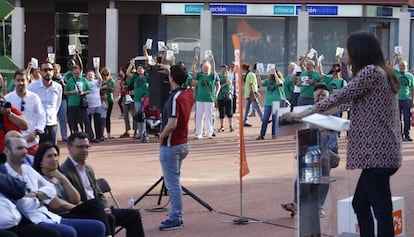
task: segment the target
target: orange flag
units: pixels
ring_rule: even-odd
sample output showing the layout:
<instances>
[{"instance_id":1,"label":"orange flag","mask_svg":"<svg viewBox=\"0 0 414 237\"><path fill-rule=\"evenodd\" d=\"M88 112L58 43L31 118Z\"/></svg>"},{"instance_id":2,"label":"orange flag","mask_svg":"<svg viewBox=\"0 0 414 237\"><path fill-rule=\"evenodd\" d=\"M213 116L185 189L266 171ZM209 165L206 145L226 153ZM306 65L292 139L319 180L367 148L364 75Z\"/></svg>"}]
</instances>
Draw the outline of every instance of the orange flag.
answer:
<instances>
[{"instance_id":1,"label":"orange flag","mask_svg":"<svg viewBox=\"0 0 414 237\"><path fill-rule=\"evenodd\" d=\"M236 75L237 81L236 79L237 97L238 101L239 123L239 134L240 156L240 184L242 187L242 177L248 174L249 170L246 157L244 138L244 130L243 123L244 125L243 117L244 119L243 112L243 100L242 85L241 62L241 51L239 37L236 33L232 35L232 40L234 48L235 64Z\"/></svg>"}]
</instances>

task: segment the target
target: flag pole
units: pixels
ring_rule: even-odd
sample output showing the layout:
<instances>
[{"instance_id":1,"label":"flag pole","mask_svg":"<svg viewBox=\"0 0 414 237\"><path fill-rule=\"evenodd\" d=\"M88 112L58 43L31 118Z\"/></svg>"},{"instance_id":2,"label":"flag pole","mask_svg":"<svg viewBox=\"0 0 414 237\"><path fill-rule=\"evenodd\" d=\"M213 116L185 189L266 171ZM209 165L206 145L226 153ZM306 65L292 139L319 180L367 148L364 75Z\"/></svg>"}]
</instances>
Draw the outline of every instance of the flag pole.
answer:
<instances>
[{"instance_id":1,"label":"flag pole","mask_svg":"<svg viewBox=\"0 0 414 237\"><path fill-rule=\"evenodd\" d=\"M233 223L241 225L249 223L249 220L243 216L243 177L249 173L249 170L246 158L245 146L244 137L243 104L242 84L241 63L241 51L239 37L236 33L232 35L232 40L234 47L234 55L235 59L234 61L236 73L236 88L238 111L239 134L240 162L239 178L240 184L240 216L232 221Z\"/></svg>"}]
</instances>

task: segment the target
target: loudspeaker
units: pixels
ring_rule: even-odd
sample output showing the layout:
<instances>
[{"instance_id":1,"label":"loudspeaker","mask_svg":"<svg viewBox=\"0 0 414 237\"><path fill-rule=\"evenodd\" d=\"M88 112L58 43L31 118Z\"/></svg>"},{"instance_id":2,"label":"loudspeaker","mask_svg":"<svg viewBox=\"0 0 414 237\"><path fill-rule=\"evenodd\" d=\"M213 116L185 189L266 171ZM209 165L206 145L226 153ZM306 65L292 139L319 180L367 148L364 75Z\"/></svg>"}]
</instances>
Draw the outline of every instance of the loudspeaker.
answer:
<instances>
[{"instance_id":1,"label":"loudspeaker","mask_svg":"<svg viewBox=\"0 0 414 237\"><path fill-rule=\"evenodd\" d=\"M169 96L170 86L169 82L168 75L161 73L154 69L153 69L149 72L148 76L149 82L149 87L150 107L153 108L158 109L162 112L163 111L163 107Z\"/></svg>"}]
</instances>

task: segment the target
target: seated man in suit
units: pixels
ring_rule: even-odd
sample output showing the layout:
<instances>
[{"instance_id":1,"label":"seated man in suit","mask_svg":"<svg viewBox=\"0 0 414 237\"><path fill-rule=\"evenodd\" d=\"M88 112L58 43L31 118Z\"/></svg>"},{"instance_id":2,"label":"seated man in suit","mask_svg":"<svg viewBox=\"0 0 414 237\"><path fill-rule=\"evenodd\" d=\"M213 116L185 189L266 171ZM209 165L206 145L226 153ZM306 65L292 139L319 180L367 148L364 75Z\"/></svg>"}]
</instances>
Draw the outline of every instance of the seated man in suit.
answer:
<instances>
[{"instance_id":1,"label":"seated man in suit","mask_svg":"<svg viewBox=\"0 0 414 237\"><path fill-rule=\"evenodd\" d=\"M98 199L102 201L108 214L112 214L114 217L116 226L121 226L126 228L126 237L133 237L144 236L144 233L142 225L141 218L139 211L134 209L110 209L103 194L97 185L95 178L94 172L92 167L86 164L86 160L88 156L89 145L88 134L80 132L74 132L68 139L68 145L69 156L60 167L62 172L69 180L75 188L79 191L82 203L83 202L90 199Z\"/></svg>"}]
</instances>

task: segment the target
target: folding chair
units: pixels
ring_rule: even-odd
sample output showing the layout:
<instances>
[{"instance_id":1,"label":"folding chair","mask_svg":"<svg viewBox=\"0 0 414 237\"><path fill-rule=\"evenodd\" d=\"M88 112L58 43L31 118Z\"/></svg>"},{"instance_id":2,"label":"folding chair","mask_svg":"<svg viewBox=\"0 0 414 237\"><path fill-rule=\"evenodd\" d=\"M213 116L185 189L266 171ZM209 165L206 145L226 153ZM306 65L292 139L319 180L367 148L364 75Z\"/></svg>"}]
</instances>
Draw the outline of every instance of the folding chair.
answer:
<instances>
[{"instance_id":1,"label":"folding chair","mask_svg":"<svg viewBox=\"0 0 414 237\"><path fill-rule=\"evenodd\" d=\"M110 195L114 203L117 208L121 208L121 207L118 201L115 196L112 192L108 182L103 178L97 178L96 181L98 186L103 193L105 193L109 192Z\"/></svg>"}]
</instances>

